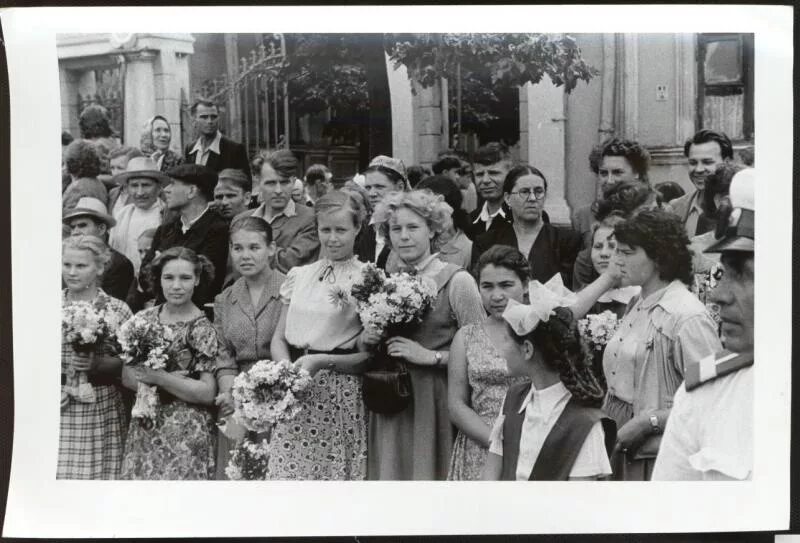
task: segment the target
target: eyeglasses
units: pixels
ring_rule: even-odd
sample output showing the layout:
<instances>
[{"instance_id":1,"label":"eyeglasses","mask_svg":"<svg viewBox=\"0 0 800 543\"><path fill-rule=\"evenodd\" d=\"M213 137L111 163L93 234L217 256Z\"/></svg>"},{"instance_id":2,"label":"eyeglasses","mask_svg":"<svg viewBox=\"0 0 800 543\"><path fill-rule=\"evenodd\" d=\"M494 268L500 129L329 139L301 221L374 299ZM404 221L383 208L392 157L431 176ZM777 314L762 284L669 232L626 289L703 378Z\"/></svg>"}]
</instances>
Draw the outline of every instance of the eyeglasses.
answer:
<instances>
[{"instance_id":1,"label":"eyeglasses","mask_svg":"<svg viewBox=\"0 0 800 543\"><path fill-rule=\"evenodd\" d=\"M542 200L545 196L546 192L545 188L537 187L534 189L524 189L514 192L509 193L513 195L518 195L524 201L528 201L532 196L536 200Z\"/></svg>"}]
</instances>

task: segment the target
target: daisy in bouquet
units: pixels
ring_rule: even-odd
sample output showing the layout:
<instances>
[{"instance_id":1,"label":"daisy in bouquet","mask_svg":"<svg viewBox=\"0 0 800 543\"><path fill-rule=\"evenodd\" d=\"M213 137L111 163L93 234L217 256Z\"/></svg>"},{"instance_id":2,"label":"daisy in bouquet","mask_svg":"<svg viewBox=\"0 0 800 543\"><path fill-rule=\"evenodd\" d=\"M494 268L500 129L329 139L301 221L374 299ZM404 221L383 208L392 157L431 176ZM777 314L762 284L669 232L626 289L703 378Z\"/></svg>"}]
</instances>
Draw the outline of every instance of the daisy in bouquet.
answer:
<instances>
[{"instance_id":1,"label":"daisy in bouquet","mask_svg":"<svg viewBox=\"0 0 800 543\"><path fill-rule=\"evenodd\" d=\"M62 329L64 341L70 344L77 356L90 357L103 342L108 337L113 334L119 324L114 313L106 310L105 305L83 301L76 301L65 304L62 308ZM62 393L62 409L68 402L68 397L72 396L81 401L87 403L95 402L95 393L88 379L88 371L76 370L70 365L67 375L67 382Z\"/></svg>"},{"instance_id":2,"label":"daisy in bouquet","mask_svg":"<svg viewBox=\"0 0 800 543\"><path fill-rule=\"evenodd\" d=\"M588 315L577 323L579 334L591 351L602 351L615 332L619 324L616 314L609 310L606 310L601 313Z\"/></svg>"},{"instance_id":3,"label":"daisy in bouquet","mask_svg":"<svg viewBox=\"0 0 800 543\"><path fill-rule=\"evenodd\" d=\"M121 326L116 335L122 351L121 356L127 365L139 365L156 370L165 368L169 357L167 351L175 337L172 330L158 321L146 319L139 315L135 315ZM154 420L158 403L157 387L138 383L136 399L131 414L132 418L149 419Z\"/></svg>"},{"instance_id":4,"label":"daisy in bouquet","mask_svg":"<svg viewBox=\"0 0 800 543\"><path fill-rule=\"evenodd\" d=\"M226 476L231 480L265 480L267 472L269 455L268 442L265 438L259 442L246 438L233 450L228 464L225 469Z\"/></svg>"},{"instance_id":5,"label":"daisy in bouquet","mask_svg":"<svg viewBox=\"0 0 800 543\"><path fill-rule=\"evenodd\" d=\"M313 379L305 369L299 368L287 360L276 361L262 360L255 363L248 371L242 372L234 379L231 391L235 408L234 419L250 431L259 432L268 431L275 423L289 421L297 415L301 408L301 402L307 395Z\"/></svg>"},{"instance_id":6,"label":"daisy in bouquet","mask_svg":"<svg viewBox=\"0 0 800 543\"><path fill-rule=\"evenodd\" d=\"M369 264L364 267L361 280L352 286L350 296L355 303L359 316L364 328L378 335L385 336L390 328L396 328L408 324L419 322L435 300L437 293L436 283L429 277L403 272L386 276L384 272L373 265Z\"/></svg>"}]
</instances>

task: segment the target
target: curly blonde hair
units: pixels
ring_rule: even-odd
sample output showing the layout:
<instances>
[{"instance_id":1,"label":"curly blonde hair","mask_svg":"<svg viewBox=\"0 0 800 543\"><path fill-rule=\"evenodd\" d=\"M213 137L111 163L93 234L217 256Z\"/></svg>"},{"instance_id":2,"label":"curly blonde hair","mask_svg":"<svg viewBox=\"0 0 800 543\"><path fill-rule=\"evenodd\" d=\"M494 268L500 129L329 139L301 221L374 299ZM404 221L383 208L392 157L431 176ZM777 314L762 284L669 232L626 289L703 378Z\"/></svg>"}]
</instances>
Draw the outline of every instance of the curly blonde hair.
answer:
<instances>
[{"instance_id":1,"label":"curly blonde hair","mask_svg":"<svg viewBox=\"0 0 800 543\"><path fill-rule=\"evenodd\" d=\"M435 247L440 236L451 221L453 210L444 200L443 195L438 195L427 189L388 193L376 207L372 215L371 224L377 224L380 232L384 237L387 246L391 247L391 240L389 234L389 222L402 207L408 209L424 219L429 228L434 234L430 246Z\"/></svg>"}]
</instances>

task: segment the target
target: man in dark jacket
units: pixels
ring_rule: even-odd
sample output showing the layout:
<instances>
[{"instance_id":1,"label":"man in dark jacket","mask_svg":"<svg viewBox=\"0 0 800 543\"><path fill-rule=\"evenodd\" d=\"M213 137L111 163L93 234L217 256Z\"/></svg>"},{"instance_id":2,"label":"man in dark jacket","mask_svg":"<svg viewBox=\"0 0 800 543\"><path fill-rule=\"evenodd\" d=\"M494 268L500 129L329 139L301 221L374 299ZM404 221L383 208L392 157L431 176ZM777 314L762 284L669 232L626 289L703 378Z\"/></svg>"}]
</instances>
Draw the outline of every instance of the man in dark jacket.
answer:
<instances>
[{"instance_id":1,"label":"man in dark jacket","mask_svg":"<svg viewBox=\"0 0 800 543\"><path fill-rule=\"evenodd\" d=\"M108 214L105 205L100 200L90 197L82 197L77 203L76 207L63 213L62 222L69 227L71 235L91 235L96 236L108 242L108 230L116 224L115 219ZM114 249L110 248L111 258L102 275L101 289L111 296L124 301L134 278L134 267L129 259Z\"/></svg>"},{"instance_id":2,"label":"man in dark jacket","mask_svg":"<svg viewBox=\"0 0 800 543\"><path fill-rule=\"evenodd\" d=\"M478 194L483 201L483 205L470 213L470 228L465 232L470 239L474 240L480 235L492 228L497 228L503 223L510 221L510 210L504 200L503 185L506 175L513 165L511 157L506 147L502 144L494 142L479 148L476 152L474 160L474 177Z\"/></svg>"},{"instance_id":3,"label":"man in dark jacket","mask_svg":"<svg viewBox=\"0 0 800 543\"><path fill-rule=\"evenodd\" d=\"M511 222L501 221L482 234L478 235L474 241L472 253L473 267L481 254L494 245L508 245L518 249L528 257L532 278L544 283L560 272L565 286L572 289L572 274L574 261L582 245L579 235L569 228L561 228L551 225L544 212L547 190L547 181L543 174L537 169L530 166L516 166L509 171L503 186L504 199L511 211L510 216Z\"/></svg>"},{"instance_id":4,"label":"man in dark jacket","mask_svg":"<svg viewBox=\"0 0 800 543\"><path fill-rule=\"evenodd\" d=\"M177 246L185 247L206 256L214 266L214 278L211 284L197 290L194 299L197 304L211 303L214 297L222 290L228 254L228 222L208 205L213 199L213 192L218 180L217 173L205 166L193 164L182 164L171 169L167 173L172 182L164 188L167 207L179 213L179 217L173 221L162 224L156 230L150 250L143 260L143 268L156 256L167 249ZM128 304L134 312L143 306L144 297L141 287L138 292L128 296Z\"/></svg>"},{"instance_id":5,"label":"man in dark jacket","mask_svg":"<svg viewBox=\"0 0 800 543\"><path fill-rule=\"evenodd\" d=\"M201 98L195 101L190 110L196 127L201 137L192 145L187 145L184 153L187 163L206 166L218 173L227 168L240 169L251 181L251 171L247 151L243 145L223 136L219 130L219 118L218 109L215 103L209 100Z\"/></svg>"}]
</instances>

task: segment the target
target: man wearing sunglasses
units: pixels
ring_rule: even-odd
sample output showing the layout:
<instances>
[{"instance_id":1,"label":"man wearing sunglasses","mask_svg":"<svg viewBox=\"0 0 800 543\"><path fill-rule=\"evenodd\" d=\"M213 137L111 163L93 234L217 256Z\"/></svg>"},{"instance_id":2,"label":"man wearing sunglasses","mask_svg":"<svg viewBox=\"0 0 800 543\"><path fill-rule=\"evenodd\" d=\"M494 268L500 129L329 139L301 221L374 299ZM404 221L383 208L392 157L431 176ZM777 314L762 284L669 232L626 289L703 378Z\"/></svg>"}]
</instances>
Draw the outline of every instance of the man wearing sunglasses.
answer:
<instances>
[{"instance_id":1,"label":"man wearing sunglasses","mask_svg":"<svg viewBox=\"0 0 800 543\"><path fill-rule=\"evenodd\" d=\"M580 238L572 229L553 226L547 221L544 210L547 194L547 181L543 173L533 166L521 165L510 169L503 184L504 202L510 210L510 222L501 222L476 237L473 245L472 258L474 265L482 253L495 245L507 245L517 248L522 254L527 255L531 270L531 278L544 283L560 272L565 286L571 289L573 264L582 244Z\"/></svg>"}]
</instances>

